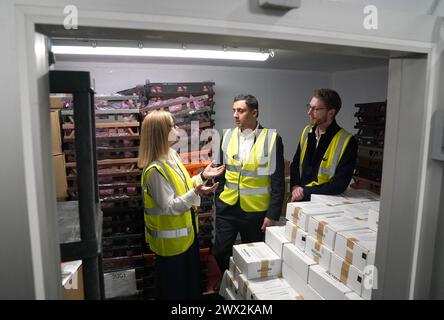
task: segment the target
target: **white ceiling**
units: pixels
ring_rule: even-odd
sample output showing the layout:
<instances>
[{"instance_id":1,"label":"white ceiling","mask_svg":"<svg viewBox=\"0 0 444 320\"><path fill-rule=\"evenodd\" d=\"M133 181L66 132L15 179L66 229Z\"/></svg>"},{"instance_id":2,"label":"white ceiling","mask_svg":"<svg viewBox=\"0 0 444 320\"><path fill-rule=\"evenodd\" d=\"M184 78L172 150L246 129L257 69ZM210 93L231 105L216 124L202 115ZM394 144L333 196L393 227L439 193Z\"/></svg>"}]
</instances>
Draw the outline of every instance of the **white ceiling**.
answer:
<instances>
[{"instance_id":1,"label":"white ceiling","mask_svg":"<svg viewBox=\"0 0 444 320\"><path fill-rule=\"evenodd\" d=\"M87 27L74 31L51 25L41 25L39 31L45 34L51 39L53 44L86 45L91 45L92 40L97 41L98 47L102 42L136 46L138 42L143 42L145 46L151 46L155 43L165 45L171 44L175 47L182 43L191 46L215 46L219 48L223 46L239 48L273 49L276 55L264 62L207 60L185 59L167 59L140 57L123 57L65 56L56 56L56 61L122 62L174 64L211 65L294 70L332 72L386 66L390 57L404 56L405 52L392 52L381 50L338 46L271 39L217 35L169 32L164 31L113 29Z\"/></svg>"}]
</instances>

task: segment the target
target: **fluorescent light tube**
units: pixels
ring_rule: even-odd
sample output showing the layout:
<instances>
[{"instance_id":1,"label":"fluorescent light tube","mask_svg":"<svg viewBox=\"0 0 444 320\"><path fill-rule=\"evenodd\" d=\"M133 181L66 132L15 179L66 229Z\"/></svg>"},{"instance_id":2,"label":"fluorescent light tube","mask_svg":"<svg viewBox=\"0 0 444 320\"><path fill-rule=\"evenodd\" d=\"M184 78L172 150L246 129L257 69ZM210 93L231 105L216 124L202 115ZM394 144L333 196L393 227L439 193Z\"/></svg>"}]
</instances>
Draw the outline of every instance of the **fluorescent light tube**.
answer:
<instances>
[{"instance_id":1,"label":"fluorescent light tube","mask_svg":"<svg viewBox=\"0 0 444 320\"><path fill-rule=\"evenodd\" d=\"M62 46L54 45L51 50L56 54L67 54L90 55L130 56L157 57L197 58L212 59L246 60L257 61L264 61L268 59L270 53L253 52L231 51L204 50L184 49L145 48L113 47L101 47L79 46Z\"/></svg>"}]
</instances>

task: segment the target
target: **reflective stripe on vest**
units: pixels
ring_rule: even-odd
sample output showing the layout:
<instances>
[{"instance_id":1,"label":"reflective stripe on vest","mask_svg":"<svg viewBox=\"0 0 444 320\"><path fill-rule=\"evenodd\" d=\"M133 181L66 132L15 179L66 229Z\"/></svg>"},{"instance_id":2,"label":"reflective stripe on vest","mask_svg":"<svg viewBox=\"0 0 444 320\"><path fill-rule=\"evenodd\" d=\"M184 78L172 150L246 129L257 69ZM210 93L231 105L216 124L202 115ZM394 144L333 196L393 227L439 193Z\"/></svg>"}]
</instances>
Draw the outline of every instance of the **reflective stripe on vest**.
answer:
<instances>
[{"instance_id":1,"label":"reflective stripe on vest","mask_svg":"<svg viewBox=\"0 0 444 320\"><path fill-rule=\"evenodd\" d=\"M158 238L169 239L178 238L190 235L192 231L192 226L190 227L173 230L164 230L158 231L145 227L147 232L153 237Z\"/></svg>"},{"instance_id":2,"label":"reflective stripe on vest","mask_svg":"<svg viewBox=\"0 0 444 320\"><path fill-rule=\"evenodd\" d=\"M271 182L270 172L272 169L270 168L272 155L274 149L277 134L267 129L258 130L257 138L247 158L243 164L239 161L238 153L239 147L239 128L225 131L222 144L223 156L226 170L225 175L226 180L223 191L220 196L220 200L230 205L236 204L238 200L243 211L248 212L260 212L268 210L270 202Z\"/></svg>"},{"instance_id":3,"label":"reflective stripe on vest","mask_svg":"<svg viewBox=\"0 0 444 320\"><path fill-rule=\"evenodd\" d=\"M178 173L164 161L154 161L144 169L142 177L142 183L144 199L145 238L152 251L161 256L173 256L184 252L190 247L194 240L195 234L192 225L192 215L190 209L178 215L168 214L158 207L146 188L145 180L148 176L150 170L157 170L166 180L173 190L175 197L184 195L187 191L193 187L191 180L188 173L181 162L174 153L173 157L185 179L185 182ZM198 217L195 216L196 229L198 225Z\"/></svg>"},{"instance_id":4,"label":"reflective stripe on vest","mask_svg":"<svg viewBox=\"0 0 444 320\"><path fill-rule=\"evenodd\" d=\"M313 181L305 185L307 186L320 185L325 183L331 180L335 173L338 164L348 143L351 139L352 135L343 129L340 129L335 135L331 141L328 147L323 156L319 169L317 177L317 181ZM300 141L300 145L303 146L301 150L301 154L299 166L301 176L302 178L302 168L303 162L305 158L308 141L308 132L312 132L312 126L306 126L301 136Z\"/></svg>"},{"instance_id":5,"label":"reflective stripe on vest","mask_svg":"<svg viewBox=\"0 0 444 320\"><path fill-rule=\"evenodd\" d=\"M301 135L300 142L301 153L300 154L300 166L299 164L300 177L302 177L302 165L304 157L306 152L308 141L308 133L311 132L312 128L313 127L309 125L305 127Z\"/></svg>"},{"instance_id":6,"label":"reflective stripe on vest","mask_svg":"<svg viewBox=\"0 0 444 320\"><path fill-rule=\"evenodd\" d=\"M255 188L244 189L240 189L238 187L238 184L228 182L224 185L229 189L236 190L237 192L238 188L241 195L260 195L262 194L271 192L271 187Z\"/></svg>"}]
</instances>

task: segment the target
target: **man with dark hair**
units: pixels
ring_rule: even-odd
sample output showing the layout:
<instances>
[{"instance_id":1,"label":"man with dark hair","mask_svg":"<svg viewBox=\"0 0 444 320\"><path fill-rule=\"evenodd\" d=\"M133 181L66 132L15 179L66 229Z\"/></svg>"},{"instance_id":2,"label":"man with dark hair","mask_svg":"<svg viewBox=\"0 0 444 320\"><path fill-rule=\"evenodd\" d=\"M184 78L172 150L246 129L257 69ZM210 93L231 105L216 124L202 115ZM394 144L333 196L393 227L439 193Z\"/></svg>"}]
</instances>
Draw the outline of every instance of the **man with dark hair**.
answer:
<instances>
[{"instance_id":1,"label":"man with dark hair","mask_svg":"<svg viewBox=\"0 0 444 320\"><path fill-rule=\"evenodd\" d=\"M273 220L279 220L283 203L284 191L284 168L283 145L281 137L273 130L262 127L258 122L258 101L253 95L239 95L234 98L233 107L233 115L236 127L225 131L221 145L220 162L225 163L225 173L215 179L220 184L215 193L216 205L215 242L213 248L213 253L221 271L228 269L232 248L239 232L243 243L263 241L265 228L271 225Z\"/></svg>"},{"instance_id":2,"label":"man with dark hair","mask_svg":"<svg viewBox=\"0 0 444 320\"><path fill-rule=\"evenodd\" d=\"M312 194L336 195L344 192L350 183L357 159L357 143L355 138L337 124L335 118L342 105L341 99L336 91L329 89L319 89L314 91L313 97L307 106L307 110L310 124L305 127L300 137L298 147L290 167L290 179L291 201L309 201Z\"/></svg>"}]
</instances>

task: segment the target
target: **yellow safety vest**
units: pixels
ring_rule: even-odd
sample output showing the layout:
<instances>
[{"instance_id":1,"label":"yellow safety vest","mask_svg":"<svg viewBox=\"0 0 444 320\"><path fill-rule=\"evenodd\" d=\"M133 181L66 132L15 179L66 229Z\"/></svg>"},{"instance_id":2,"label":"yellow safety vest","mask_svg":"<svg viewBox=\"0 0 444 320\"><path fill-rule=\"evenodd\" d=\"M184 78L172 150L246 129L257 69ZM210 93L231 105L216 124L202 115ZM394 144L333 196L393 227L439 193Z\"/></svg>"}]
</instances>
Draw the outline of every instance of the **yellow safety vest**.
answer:
<instances>
[{"instance_id":1,"label":"yellow safety vest","mask_svg":"<svg viewBox=\"0 0 444 320\"><path fill-rule=\"evenodd\" d=\"M192 218L191 209L179 215L173 215L165 213L161 208L159 208L145 186L145 182L152 170L158 170L172 187L176 197L184 195L187 191L193 188L193 184L187 171L178 157L174 154L174 158L187 182L185 183L178 173L164 161L154 161L144 169L142 176L142 187L144 199L145 238L152 251L161 256L170 256L177 255L186 251L193 243L195 235L192 224ZM196 228L198 228L198 219L196 215Z\"/></svg>"},{"instance_id":2,"label":"yellow safety vest","mask_svg":"<svg viewBox=\"0 0 444 320\"><path fill-rule=\"evenodd\" d=\"M304 186L310 186L321 185L331 180L333 177L338 164L352 136L352 135L343 129L340 129L334 136L325 152L318 172L317 181L312 181ZM313 128L310 124L304 128L300 138L300 144L301 150L299 164L300 177L302 177L302 165L305 157L308 141L308 132L312 133Z\"/></svg>"},{"instance_id":3,"label":"yellow safety vest","mask_svg":"<svg viewBox=\"0 0 444 320\"><path fill-rule=\"evenodd\" d=\"M226 130L221 147L224 153L224 161L226 165L225 182L224 189L220 196L220 200L229 205L235 205L240 197L240 206L243 211L248 212L262 212L268 210L270 203L271 181L271 169L271 161L277 134L265 128L257 130L260 132L245 162L241 163L238 158L239 142L239 128ZM269 148L264 148L266 144Z\"/></svg>"}]
</instances>

